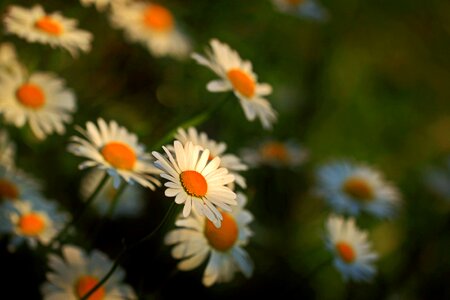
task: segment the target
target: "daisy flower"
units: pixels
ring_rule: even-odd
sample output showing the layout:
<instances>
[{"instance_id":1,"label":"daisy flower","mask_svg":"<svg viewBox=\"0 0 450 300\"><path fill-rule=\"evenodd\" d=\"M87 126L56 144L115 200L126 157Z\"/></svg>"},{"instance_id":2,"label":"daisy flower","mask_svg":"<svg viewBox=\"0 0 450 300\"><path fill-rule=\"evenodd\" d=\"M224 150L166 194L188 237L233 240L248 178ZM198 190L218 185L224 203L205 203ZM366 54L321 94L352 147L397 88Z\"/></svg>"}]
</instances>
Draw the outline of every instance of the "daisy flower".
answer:
<instances>
[{"instance_id":1,"label":"daisy flower","mask_svg":"<svg viewBox=\"0 0 450 300\"><path fill-rule=\"evenodd\" d=\"M324 166L318 170L317 174L318 178L318 194L323 197L334 210L338 213L344 213L352 215L358 215L362 210L380 218L386 218L391 217L395 214L400 203L400 195L396 187L392 185L384 179L381 173L364 165L358 165L348 162L336 162Z\"/></svg>"},{"instance_id":2,"label":"daisy flower","mask_svg":"<svg viewBox=\"0 0 450 300\"><path fill-rule=\"evenodd\" d=\"M158 169L153 166L151 156L145 152L145 147L138 143L138 139L136 135L128 132L126 128L118 125L115 121L110 121L108 125L101 117L97 122L98 126L91 122L86 123L87 131L80 128L77 130L85 137L72 136L71 143L67 150L75 155L89 159L79 165L80 169L91 167L96 167L107 172L113 179L114 188L118 188L121 178L130 184L135 182L154 191L154 189L161 184L153 175L160 173Z\"/></svg>"},{"instance_id":3,"label":"daisy flower","mask_svg":"<svg viewBox=\"0 0 450 300\"><path fill-rule=\"evenodd\" d=\"M0 202L4 202L4 200L14 201L20 199L28 199L33 200L37 199L42 198L41 191L41 187L39 183L34 179L29 176L22 171L17 169L9 168L3 165L0 165Z\"/></svg>"},{"instance_id":4,"label":"daisy flower","mask_svg":"<svg viewBox=\"0 0 450 300\"><path fill-rule=\"evenodd\" d=\"M48 263L51 271L47 273L47 281L41 287L41 292L44 300L76 300L80 299L92 289L103 277L108 272L112 265L111 260L103 253L97 250L93 250L89 255L77 246L69 245L62 246L62 257L52 254L48 255ZM106 283L97 289L88 299L91 300L126 300L138 299L131 286L123 283L125 273L122 268L118 267Z\"/></svg>"},{"instance_id":5,"label":"daisy flower","mask_svg":"<svg viewBox=\"0 0 450 300\"><path fill-rule=\"evenodd\" d=\"M249 224L253 219L252 213L244 209L246 202L246 196L238 192L237 198L238 206L234 207L230 213L223 212L223 219L221 228L217 228L205 217L195 213L186 218L179 217L175 223L178 228L168 233L165 238L166 245L175 245L172 251L172 256L177 259L182 259L178 265L178 269L186 271L191 270L197 267L205 261L209 254L209 259L203 277L202 281L205 286L210 286L217 282L217 283L230 281L233 277L235 272L239 270L247 277L251 277L253 270L253 264L248 254L242 247L246 245L252 233L248 227Z\"/></svg>"},{"instance_id":6,"label":"daisy flower","mask_svg":"<svg viewBox=\"0 0 450 300\"><path fill-rule=\"evenodd\" d=\"M210 151L210 155L209 160L211 160L215 157L220 157L221 161L219 167L222 167L228 169L230 174L234 175L236 184L237 184L243 188L246 188L246 183L245 178L238 173L240 171L244 171L249 168L244 164L241 161L237 156L230 154L225 154L227 146L224 142L219 143L213 140L208 138L207 134L203 132L198 132L195 128L191 127L186 130L179 128L175 138L184 144L191 142L195 145L202 147L202 150L207 149Z\"/></svg>"},{"instance_id":7,"label":"daisy flower","mask_svg":"<svg viewBox=\"0 0 450 300\"><path fill-rule=\"evenodd\" d=\"M101 11L105 10L105 9L109 4L110 6L111 0L80 0L82 5L86 7L86 6L95 5L97 9L97 10Z\"/></svg>"},{"instance_id":8,"label":"daisy flower","mask_svg":"<svg viewBox=\"0 0 450 300\"><path fill-rule=\"evenodd\" d=\"M131 185L123 191L118 200L117 205L112 216L113 218L118 217L136 216L140 214L144 207L143 196L143 191L141 187L136 185ZM93 207L102 215L106 215L108 212L117 192L112 183L112 179L108 179L108 181L102 189L97 197L96 201L93 203ZM82 198L85 199L89 198L100 183L104 175L104 172L99 170L94 169L83 178L80 190Z\"/></svg>"},{"instance_id":9,"label":"daisy flower","mask_svg":"<svg viewBox=\"0 0 450 300\"><path fill-rule=\"evenodd\" d=\"M239 100L247 119L252 122L258 116L264 128L270 129L277 118L277 114L268 101L262 97L269 95L272 91L272 87L266 83L258 83L257 76L252 70L252 66L251 62L241 59L238 53L227 45L213 38L210 42L212 52L208 49L206 50L207 58L196 53L192 53L192 58L200 64L209 68L222 79L212 81L208 83L207 88L210 92L220 92L233 91L236 96Z\"/></svg>"},{"instance_id":10,"label":"daisy flower","mask_svg":"<svg viewBox=\"0 0 450 300\"><path fill-rule=\"evenodd\" d=\"M277 9L281 12L301 17L312 19L319 21L326 21L328 18L328 13L318 1L314 0L271 0Z\"/></svg>"},{"instance_id":11,"label":"daisy flower","mask_svg":"<svg viewBox=\"0 0 450 300\"><path fill-rule=\"evenodd\" d=\"M147 47L154 56L158 57L170 55L179 58L185 58L190 51L190 43L186 36L180 32L175 23L175 19L171 11L161 5L148 2L140 2L118 1L112 3L111 23L118 28L124 29L127 37L130 41L140 43Z\"/></svg>"},{"instance_id":12,"label":"daisy flower","mask_svg":"<svg viewBox=\"0 0 450 300\"><path fill-rule=\"evenodd\" d=\"M13 124L18 127L23 127L27 122L32 131L37 138L42 140L48 135L56 131L59 134L64 134L65 130L64 123L68 123L72 121L72 114L76 109L76 101L73 92L64 86L64 81L51 73L37 72L28 77L23 74L16 76L12 76L5 72L0 72L0 114L2 114L6 123Z\"/></svg>"},{"instance_id":13,"label":"daisy flower","mask_svg":"<svg viewBox=\"0 0 450 300\"><path fill-rule=\"evenodd\" d=\"M15 164L15 148L16 150L15 144L11 141L7 132L7 131L2 129L1 131L0 129L0 166L7 167L5 168L10 168L14 166ZM0 190L0 198L2 198L1 195L1 187ZM1 178L0 180L0 187L1 185ZM1 170L0 173L1 175Z\"/></svg>"},{"instance_id":14,"label":"daisy flower","mask_svg":"<svg viewBox=\"0 0 450 300\"><path fill-rule=\"evenodd\" d=\"M9 251L14 251L18 246L24 242L28 243L34 249L39 241L43 246L48 244L64 225L67 219L66 215L57 211L55 204L42 199L27 200L19 200L12 202L4 202L0 207L0 232L13 235L9 247Z\"/></svg>"},{"instance_id":15,"label":"daisy flower","mask_svg":"<svg viewBox=\"0 0 450 300\"><path fill-rule=\"evenodd\" d=\"M189 216L192 206L200 215L204 215L210 220L219 228L223 218L217 207L221 208L226 211L231 211L230 205L236 205L236 194L229 189L226 185L234 181L234 176L229 174L227 169L223 168L219 168L221 160L218 156L208 162L211 152L207 149L202 150L200 146L194 146L192 142L188 142L184 145L178 141L174 141L174 148L175 158L167 148L162 146L168 158L155 151L151 153L157 160L154 164L163 171L160 177L167 178L165 194L168 197L175 197L175 201L178 205L184 203L183 214L184 217Z\"/></svg>"},{"instance_id":16,"label":"daisy flower","mask_svg":"<svg viewBox=\"0 0 450 300\"><path fill-rule=\"evenodd\" d=\"M345 280L364 281L368 281L372 279L376 272L376 270L373 264L378 258L377 254L371 251L371 245L367 240L367 233L358 229L353 218L347 220L338 216L330 216L326 223L327 236L326 243L329 250L334 256L334 264Z\"/></svg>"},{"instance_id":17,"label":"daisy flower","mask_svg":"<svg viewBox=\"0 0 450 300\"><path fill-rule=\"evenodd\" d=\"M302 164L306 160L308 155L306 150L302 148L296 143L292 141L284 142L273 140L267 140L257 147L257 149L243 149L242 154L243 160L252 166L267 165L277 167L296 167Z\"/></svg>"},{"instance_id":18,"label":"daisy flower","mask_svg":"<svg viewBox=\"0 0 450 300\"><path fill-rule=\"evenodd\" d=\"M66 49L73 56L77 56L79 51L88 52L91 48L92 34L86 31L77 28L77 21L73 19L68 19L64 17L58 12L47 14L40 5L36 5L29 9L13 5L9 8L4 20L5 27L7 32L15 34L29 42L36 42L44 44L48 44L52 47L61 47Z\"/></svg>"}]
</instances>

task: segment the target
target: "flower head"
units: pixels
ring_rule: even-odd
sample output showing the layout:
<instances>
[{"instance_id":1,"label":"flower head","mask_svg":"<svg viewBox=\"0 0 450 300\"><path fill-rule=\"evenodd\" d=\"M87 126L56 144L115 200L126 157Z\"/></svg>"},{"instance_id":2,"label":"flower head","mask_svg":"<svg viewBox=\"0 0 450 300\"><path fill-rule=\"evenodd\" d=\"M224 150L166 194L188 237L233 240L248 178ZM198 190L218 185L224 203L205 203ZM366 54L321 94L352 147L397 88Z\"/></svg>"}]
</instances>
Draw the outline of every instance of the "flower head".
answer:
<instances>
[{"instance_id":1,"label":"flower head","mask_svg":"<svg viewBox=\"0 0 450 300\"><path fill-rule=\"evenodd\" d=\"M92 34L86 31L77 28L77 21L73 19L68 19L64 17L58 12L47 14L40 5L36 5L29 9L18 6L12 5L9 9L4 21L7 32L15 34L23 38L29 42L36 42L44 44L48 44L52 47L59 47L64 48L69 51L72 56L77 56L79 51L88 52L91 47Z\"/></svg>"},{"instance_id":2,"label":"flower head","mask_svg":"<svg viewBox=\"0 0 450 300\"><path fill-rule=\"evenodd\" d=\"M194 52L191 57L200 64L209 68L221 78L218 80L214 80L208 83L207 89L212 92L218 92L233 91L236 96L239 100L247 119L252 122L258 116L264 128L270 129L277 118L275 110L271 106L269 102L262 97L271 94L272 88L269 84L263 83L258 83L257 76L253 71L251 62L241 59L238 53L227 45L215 39L210 40L211 50L206 50L207 58Z\"/></svg>"},{"instance_id":3,"label":"flower head","mask_svg":"<svg viewBox=\"0 0 450 300\"><path fill-rule=\"evenodd\" d=\"M183 218L179 217L176 222L177 229L173 230L166 235L165 239L165 243L169 245L174 245L172 252L173 257L181 260L177 267L181 270L191 270L199 266L209 256L209 260L204 273L202 282L206 286L210 286L217 282L228 282L233 278L235 271L240 270L247 277L251 277L253 270L253 264L247 253L243 248L247 244L252 233L248 227L249 224L253 219L252 213L244 209L246 202L246 196L238 192L237 198L238 206L234 207L230 213L223 212L223 219L221 228L217 228L206 218L194 212L194 213L187 218Z\"/></svg>"},{"instance_id":4,"label":"flower head","mask_svg":"<svg viewBox=\"0 0 450 300\"><path fill-rule=\"evenodd\" d=\"M72 143L68 146L69 153L89 159L78 166L82 169L89 167L96 167L107 172L113 179L113 184L116 189L120 183L120 178L130 183L136 182L141 185L153 190L161 183L153 176L160 173L158 169L153 166L151 156L145 152L145 147L139 143L136 135L128 132L126 128L120 126L114 121L107 123L102 119L98 119L97 125L91 122L87 122L86 127L86 131L80 128L77 130L85 137L72 136Z\"/></svg>"},{"instance_id":5,"label":"flower head","mask_svg":"<svg viewBox=\"0 0 450 300\"><path fill-rule=\"evenodd\" d=\"M368 281L374 277L376 270L373 265L374 262L377 258L377 254L371 251L371 245L367 240L367 233L358 229L353 218L346 220L338 216L330 216L326 222L327 238L326 243L329 250L334 256L334 265L341 273L345 281L349 279L356 281Z\"/></svg>"},{"instance_id":6,"label":"flower head","mask_svg":"<svg viewBox=\"0 0 450 300\"><path fill-rule=\"evenodd\" d=\"M10 201L12 202L17 201L21 199L26 199L33 200L42 198L41 191L41 187L39 183L33 178L28 175L24 172L20 170L13 168L8 168L4 165L0 165L0 202Z\"/></svg>"},{"instance_id":7,"label":"flower head","mask_svg":"<svg viewBox=\"0 0 450 300\"><path fill-rule=\"evenodd\" d=\"M108 272L111 267L112 263L106 255L94 249L89 255L78 247L71 245L64 245L62 248L62 257L52 254L48 255L49 266L51 271L47 273L47 281L41 287L41 291L45 300L56 299L68 299L73 300L80 299L90 291L103 277ZM119 267L115 271L106 283L96 290L88 299L90 300L137 299L136 295L130 286L122 283L126 273Z\"/></svg>"},{"instance_id":8,"label":"flower head","mask_svg":"<svg viewBox=\"0 0 450 300\"><path fill-rule=\"evenodd\" d=\"M234 181L234 176L229 174L227 169L223 168L219 168L221 159L216 157L209 161L210 151L207 149L202 150L200 146L194 146L192 142L188 142L184 145L180 142L176 140L174 143L174 149L175 157L165 146L163 148L167 156L167 158L157 152L152 153L157 160L155 163L162 171L161 177L167 179L165 195L169 197L175 197L175 201L178 205L184 203L183 216L186 217L190 215L192 206L200 215L204 215L210 220L219 228L223 218L217 207L221 208L226 211L231 211L230 205L236 205L236 194L229 189L226 185Z\"/></svg>"}]
</instances>

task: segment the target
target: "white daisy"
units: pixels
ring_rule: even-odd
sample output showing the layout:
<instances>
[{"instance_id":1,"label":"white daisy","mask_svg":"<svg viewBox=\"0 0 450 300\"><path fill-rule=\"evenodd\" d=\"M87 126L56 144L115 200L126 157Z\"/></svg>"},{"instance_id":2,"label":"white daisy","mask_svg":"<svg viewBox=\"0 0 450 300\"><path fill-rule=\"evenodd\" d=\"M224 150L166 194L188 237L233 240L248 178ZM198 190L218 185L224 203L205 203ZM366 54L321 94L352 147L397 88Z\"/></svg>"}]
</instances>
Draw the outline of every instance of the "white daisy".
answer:
<instances>
[{"instance_id":1,"label":"white daisy","mask_svg":"<svg viewBox=\"0 0 450 300\"><path fill-rule=\"evenodd\" d=\"M296 167L302 164L306 160L308 155L307 151L299 146L296 142L290 141L284 142L273 140L267 140L259 145L256 149L243 149L242 154L243 160L253 167L264 165L268 165L276 167Z\"/></svg>"},{"instance_id":2,"label":"white daisy","mask_svg":"<svg viewBox=\"0 0 450 300\"><path fill-rule=\"evenodd\" d=\"M210 286L215 283L226 282L230 281L233 277L235 272L240 269L246 277L251 277L253 270L253 264L248 254L242 247L246 245L252 233L248 226L253 219L252 213L244 209L246 202L246 196L238 192L237 198L238 206L234 207L230 213L223 212L223 219L221 228L217 228L205 217L195 213L186 218L179 217L175 223L179 228L168 233L165 238L165 243L169 245L175 245L172 251L172 256L177 259L182 259L177 268L184 271L194 269L204 262L209 254L209 260L204 273L202 282L206 286Z\"/></svg>"},{"instance_id":3,"label":"white daisy","mask_svg":"<svg viewBox=\"0 0 450 300\"><path fill-rule=\"evenodd\" d=\"M161 5L148 2L117 1L112 3L111 21L114 26L125 30L126 35L129 40L143 44L154 56L159 57L169 55L179 58L185 58L190 51L190 43L187 37L179 31L175 23L175 19L172 13L165 7Z\"/></svg>"},{"instance_id":4,"label":"white daisy","mask_svg":"<svg viewBox=\"0 0 450 300\"><path fill-rule=\"evenodd\" d=\"M15 163L15 157L16 147L14 143L10 140L8 133L6 130L0 129L0 166L7 167L5 168L10 168L14 167ZM2 198L1 195L2 194L0 191L0 198ZM0 187L1 185L1 178L0 180Z\"/></svg>"},{"instance_id":5,"label":"white daisy","mask_svg":"<svg viewBox=\"0 0 450 300\"><path fill-rule=\"evenodd\" d=\"M175 197L175 201L178 205L184 203L183 216L185 217L189 216L192 206L200 215L204 215L218 227L220 227L222 216L217 207L224 209L226 211L231 211L230 205L236 205L236 194L229 189L226 185L234 181L234 176L229 174L227 169L223 168L219 168L221 160L218 156L208 162L210 152L208 149L202 150L200 146L195 146L189 141L183 146L181 142L175 140L174 145L175 158L167 148L162 146L168 158L163 157L159 152L152 152L153 156L158 160L154 164L164 172L160 175L167 180L165 194L168 197Z\"/></svg>"},{"instance_id":6,"label":"white daisy","mask_svg":"<svg viewBox=\"0 0 450 300\"><path fill-rule=\"evenodd\" d=\"M64 134L65 130L64 123L68 123L72 121L72 114L76 109L76 101L73 92L64 86L64 81L51 73L37 72L26 78L23 73L18 76L12 76L6 72L0 72L0 114L2 114L6 123L13 124L18 127L23 127L27 122L37 138L42 139L56 131L59 134Z\"/></svg>"},{"instance_id":7,"label":"white daisy","mask_svg":"<svg viewBox=\"0 0 450 300\"><path fill-rule=\"evenodd\" d=\"M244 188L246 188L246 183L245 178L238 173L240 171L244 171L249 168L244 164L241 161L237 156L230 154L225 154L227 146L224 142L219 143L209 138L205 132L198 132L195 128L191 127L186 130L179 128L175 138L185 144L190 141L192 143L210 151L210 155L209 160L211 160L215 157L220 157L221 161L219 167L222 167L228 169L230 173L235 177L235 183Z\"/></svg>"},{"instance_id":8,"label":"white daisy","mask_svg":"<svg viewBox=\"0 0 450 300\"><path fill-rule=\"evenodd\" d=\"M86 122L87 131L80 128L77 129L85 138L74 136L71 139L72 143L68 146L68 151L76 155L89 159L79 165L80 169L91 167L96 167L107 172L113 179L113 184L116 189L120 185L120 178L129 183L137 182L139 184L153 190L161 184L153 175L161 173L158 169L153 166L151 156L145 152L145 147L138 143L138 139L136 135L128 132L126 128L118 125L115 121L110 121L108 125L103 119L98 119L98 128L93 122Z\"/></svg>"},{"instance_id":9,"label":"white daisy","mask_svg":"<svg viewBox=\"0 0 450 300\"><path fill-rule=\"evenodd\" d=\"M313 19L319 21L325 21L329 18L328 13L318 1L314 0L272 0L272 1L277 9L282 12L300 17L308 18Z\"/></svg>"},{"instance_id":10,"label":"white daisy","mask_svg":"<svg viewBox=\"0 0 450 300\"><path fill-rule=\"evenodd\" d=\"M8 168L4 165L0 165L0 202L3 202L4 200L13 201L21 199L26 199L33 200L42 198L41 191L41 187L39 183L33 178L26 174L22 171L14 168Z\"/></svg>"},{"instance_id":11,"label":"white daisy","mask_svg":"<svg viewBox=\"0 0 450 300\"><path fill-rule=\"evenodd\" d=\"M326 241L327 247L334 255L334 264L345 280L364 281L370 281L377 272L373 264L378 258L377 254L371 251L371 245L368 241L367 233L358 229L353 218L346 220L338 216L330 216L326 223L327 237Z\"/></svg>"},{"instance_id":12,"label":"white daisy","mask_svg":"<svg viewBox=\"0 0 450 300\"><path fill-rule=\"evenodd\" d=\"M62 258L52 253L48 257L48 263L51 271L47 273L47 281L41 287L41 292L44 300L76 300L80 299L92 289L103 277L108 272L112 265L111 260L103 253L97 250L93 250L89 255L80 248L72 245L64 245L62 248ZM137 297L131 286L123 283L125 273L122 268L118 267L106 283L97 289L88 299L91 300L136 300Z\"/></svg>"},{"instance_id":13,"label":"white daisy","mask_svg":"<svg viewBox=\"0 0 450 300\"><path fill-rule=\"evenodd\" d=\"M238 98L248 120L252 121L258 116L264 128L270 129L277 118L277 114L268 101L262 97L269 95L272 91L272 87L268 84L264 83L258 83L257 76L252 70L252 66L251 62L241 59L238 53L227 45L213 38L210 42L212 52L208 49L206 50L207 58L196 53L192 53L192 58L196 60L199 64L209 68L222 79L212 81L208 83L207 89L212 92L218 92L233 91Z\"/></svg>"},{"instance_id":14,"label":"white daisy","mask_svg":"<svg viewBox=\"0 0 450 300\"><path fill-rule=\"evenodd\" d=\"M82 5L86 7L86 6L95 5L97 9L97 10L102 11L106 9L110 4L112 0L80 0Z\"/></svg>"},{"instance_id":15,"label":"white daisy","mask_svg":"<svg viewBox=\"0 0 450 300\"><path fill-rule=\"evenodd\" d=\"M69 51L72 56L77 56L79 51L88 52L91 48L92 34L86 31L77 28L77 20L65 18L58 12L47 14L40 5L36 5L29 9L18 6L11 5L5 17L4 22L7 32L15 34L23 38L29 42L36 42L44 44L48 44L52 47L62 47Z\"/></svg>"},{"instance_id":16,"label":"white daisy","mask_svg":"<svg viewBox=\"0 0 450 300\"><path fill-rule=\"evenodd\" d=\"M120 195L112 217L114 218L119 217L136 216L140 214L144 207L143 190L141 186L135 185L131 185L125 189L123 193ZM93 204L93 207L102 215L106 215L110 208L117 192L112 183L112 179L108 179L108 181L97 196L96 200ZM81 183L80 191L83 199L90 197L101 181L104 176L104 172L96 169L94 169L84 177Z\"/></svg>"},{"instance_id":17,"label":"white daisy","mask_svg":"<svg viewBox=\"0 0 450 300\"><path fill-rule=\"evenodd\" d=\"M0 232L7 234L12 234L12 238L9 245L9 250L14 251L19 245L25 241L33 248L39 243L46 246L64 225L67 219L67 215L58 212L55 203L40 199L33 200L21 200L4 202L0 207Z\"/></svg>"},{"instance_id":18,"label":"white daisy","mask_svg":"<svg viewBox=\"0 0 450 300\"><path fill-rule=\"evenodd\" d=\"M395 214L400 203L400 195L397 189L383 178L382 174L375 170L364 165L358 165L348 162L336 162L324 166L318 170L318 192L337 213L344 213L352 215L358 215L362 210L381 218L386 218L391 217Z\"/></svg>"}]
</instances>

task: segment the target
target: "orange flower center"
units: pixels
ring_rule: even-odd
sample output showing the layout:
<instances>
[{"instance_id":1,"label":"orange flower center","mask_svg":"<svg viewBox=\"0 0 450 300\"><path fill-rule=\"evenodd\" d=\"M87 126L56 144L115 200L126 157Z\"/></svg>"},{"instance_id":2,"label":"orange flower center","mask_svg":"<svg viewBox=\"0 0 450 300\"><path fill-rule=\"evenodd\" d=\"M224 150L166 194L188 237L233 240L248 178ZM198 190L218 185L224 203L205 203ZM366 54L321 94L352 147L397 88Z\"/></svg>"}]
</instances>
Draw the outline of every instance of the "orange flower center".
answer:
<instances>
[{"instance_id":1,"label":"orange flower center","mask_svg":"<svg viewBox=\"0 0 450 300\"><path fill-rule=\"evenodd\" d=\"M219 251L224 252L230 249L235 243L238 237L238 226L235 220L230 214L226 213L222 213L223 219L222 224L220 228L216 228L214 224L208 219L206 219L204 233L210 245L215 249Z\"/></svg>"},{"instance_id":2,"label":"orange flower center","mask_svg":"<svg viewBox=\"0 0 450 300\"><path fill-rule=\"evenodd\" d=\"M118 169L132 170L137 159L135 152L127 145L120 142L109 142L102 148L101 153L106 161L114 167Z\"/></svg>"},{"instance_id":3,"label":"orange flower center","mask_svg":"<svg viewBox=\"0 0 450 300\"><path fill-rule=\"evenodd\" d=\"M267 159L274 159L279 161L286 162L289 160L289 154L284 144L277 142L271 142L264 145L261 150L262 156Z\"/></svg>"},{"instance_id":4,"label":"orange flower center","mask_svg":"<svg viewBox=\"0 0 450 300\"><path fill-rule=\"evenodd\" d=\"M63 30L63 28L59 22L55 20L48 16L45 16L36 21L35 26L37 28L42 31L46 32L46 33L51 35L58 36L62 34Z\"/></svg>"},{"instance_id":5,"label":"orange flower center","mask_svg":"<svg viewBox=\"0 0 450 300\"><path fill-rule=\"evenodd\" d=\"M234 88L236 90L241 94L248 98L254 97L253 96L256 88L255 83L251 77L239 69L232 69L227 72L227 76Z\"/></svg>"},{"instance_id":6,"label":"orange flower center","mask_svg":"<svg viewBox=\"0 0 450 300\"><path fill-rule=\"evenodd\" d=\"M40 233L45 227L45 222L43 218L43 217L36 213L30 213L23 215L19 220L18 227L19 227L22 234L29 236L34 236Z\"/></svg>"},{"instance_id":7,"label":"orange flower center","mask_svg":"<svg viewBox=\"0 0 450 300\"><path fill-rule=\"evenodd\" d=\"M348 243L344 242L338 242L335 247L338 252L339 255L343 261L347 263L351 263L355 260L356 256L354 249Z\"/></svg>"},{"instance_id":8,"label":"orange flower center","mask_svg":"<svg viewBox=\"0 0 450 300\"><path fill-rule=\"evenodd\" d=\"M152 29L157 31L161 31L161 32L170 30L173 26L174 22L173 17L170 11L163 7L159 5L152 4L145 10L143 19L146 26Z\"/></svg>"},{"instance_id":9,"label":"orange flower center","mask_svg":"<svg viewBox=\"0 0 450 300\"><path fill-rule=\"evenodd\" d=\"M30 108L37 109L41 107L45 104L45 95L42 89L38 86L34 84L28 83L21 85L18 89L17 88L16 94L18 101L23 105Z\"/></svg>"},{"instance_id":10,"label":"orange flower center","mask_svg":"<svg viewBox=\"0 0 450 300\"><path fill-rule=\"evenodd\" d=\"M343 186L343 190L345 193L358 200L367 201L371 200L373 197L373 192L372 187L368 184L366 180L356 177L350 177L344 182Z\"/></svg>"},{"instance_id":11,"label":"orange flower center","mask_svg":"<svg viewBox=\"0 0 450 300\"><path fill-rule=\"evenodd\" d=\"M15 199L19 197L19 191L17 187L12 183L11 182L4 179L0 179L0 200L9 199Z\"/></svg>"},{"instance_id":12,"label":"orange flower center","mask_svg":"<svg viewBox=\"0 0 450 300\"><path fill-rule=\"evenodd\" d=\"M79 278L75 285L75 292L78 298L80 298L80 299L90 291L99 281L97 278L87 275L86 275ZM103 286L100 286L95 292L88 297L88 300L99 300L104 299L105 295L105 290Z\"/></svg>"},{"instance_id":13,"label":"orange flower center","mask_svg":"<svg viewBox=\"0 0 450 300\"><path fill-rule=\"evenodd\" d=\"M183 187L187 194L188 194L195 197L200 198L204 197L206 195L208 187L206 180L203 175L196 171L190 170L186 171L183 171L180 175L180 180Z\"/></svg>"}]
</instances>

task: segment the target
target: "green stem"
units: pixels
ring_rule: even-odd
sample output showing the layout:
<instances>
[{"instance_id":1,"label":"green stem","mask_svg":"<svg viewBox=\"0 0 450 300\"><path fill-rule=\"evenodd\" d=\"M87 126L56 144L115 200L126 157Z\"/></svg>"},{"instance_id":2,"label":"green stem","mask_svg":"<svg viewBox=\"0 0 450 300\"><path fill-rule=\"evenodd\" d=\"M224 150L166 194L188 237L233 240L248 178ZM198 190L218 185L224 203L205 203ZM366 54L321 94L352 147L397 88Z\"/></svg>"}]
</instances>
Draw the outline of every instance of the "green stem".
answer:
<instances>
[{"instance_id":1,"label":"green stem","mask_svg":"<svg viewBox=\"0 0 450 300\"><path fill-rule=\"evenodd\" d=\"M95 199L107 182L109 178L109 176L106 172L103 178L100 182L95 190L91 195L83 204L83 205L74 216L71 221L67 223L63 229L50 241L47 247L51 249L53 244L57 241L63 239L69 229L76 224L84 213L85 211L91 204Z\"/></svg>"},{"instance_id":2,"label":"green stem","mask_svg":"<svg viewBox=\"0 0 450 300\"><path fill-rule=\"evenodd\" d=\"M121 196L128 184L126 181L122 181L121 184L115 194L110 205L107 213L107 217L108 219L112 218L112 216L116 208L119 201L120 196Z\"/></svg>"},{"instance_id":3,"label":"green stem","mask_svg":"<svg viewBox=\"0 0 450 300\"><path fill-rule=\"evenodd\" d=\"M115 260L112 266L105 276L87 293L79 300L86 300L99 288L107 281L118 267L120 262L128 251L130 251L153 237L166 222L171 214L172 211L175 204L173 201L171 205L164 216L162 220L152 232L133 244L128 247L125 244L124 247Z\"/></svg>"}]
</instances>

